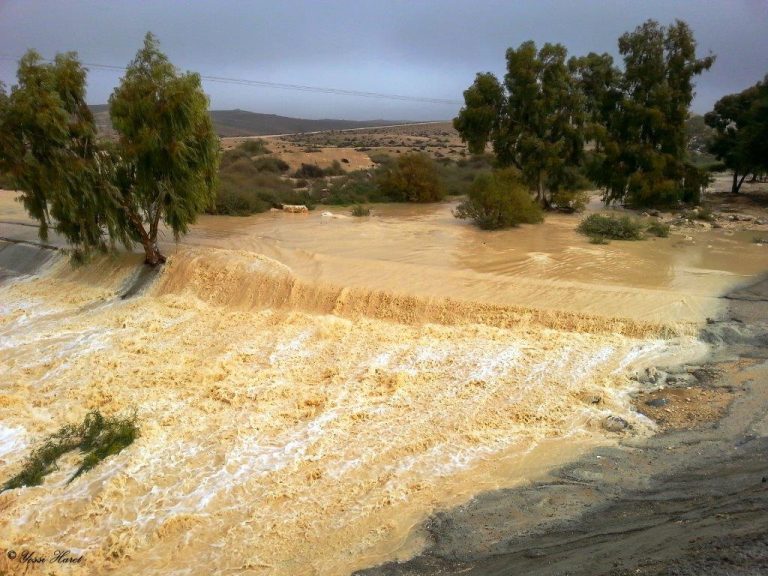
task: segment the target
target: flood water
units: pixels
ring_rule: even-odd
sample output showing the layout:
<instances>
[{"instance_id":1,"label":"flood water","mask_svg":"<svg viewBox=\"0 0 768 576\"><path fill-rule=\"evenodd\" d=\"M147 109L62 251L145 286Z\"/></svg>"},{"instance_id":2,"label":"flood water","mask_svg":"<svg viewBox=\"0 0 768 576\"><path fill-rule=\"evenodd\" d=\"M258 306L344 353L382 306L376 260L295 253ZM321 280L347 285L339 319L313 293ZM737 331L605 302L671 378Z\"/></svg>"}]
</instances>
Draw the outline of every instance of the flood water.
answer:
<instances>
[{"instance_id":1,"label":"flood water","mask_svg":"<svg viewBox=\"0 0 768 576\"><path fill-rule=\"evenodd\" d=\"M0 493L0 548L68 549L84 554L84 563L60 574L205 574L336 575L417 552L425 543L416 527L436 509L461 503L482 490L521 483L597 444L614 442L599 426L607 414L621 414L642 435L653 425L629 408L630 370L700 356L706 349L694 339L695 326L717 310L717 295L766 267L768 254L745 237L710 232L653 241L592 246L573 231L577 218L551 215L544 225L486 234L454 219L446 204L435 206L380 206L370 219L272 213L246 218L204 217L180 245L166 244L171 259L156 282L137 297L120 299L141 261L139 254L97 259L91 266L73 270L62 256L53 255L37 274L8 278L0 288L0 481L12 475L38 440L96 407L106 414L136 413L142 435L132 446L67 484L78 457L67 457L43 485ZM0 236L33 239L35 232L2 192ZM13 267L21 257L6 245L0 243L0 260Z\"/></svg>"}]
</instances>

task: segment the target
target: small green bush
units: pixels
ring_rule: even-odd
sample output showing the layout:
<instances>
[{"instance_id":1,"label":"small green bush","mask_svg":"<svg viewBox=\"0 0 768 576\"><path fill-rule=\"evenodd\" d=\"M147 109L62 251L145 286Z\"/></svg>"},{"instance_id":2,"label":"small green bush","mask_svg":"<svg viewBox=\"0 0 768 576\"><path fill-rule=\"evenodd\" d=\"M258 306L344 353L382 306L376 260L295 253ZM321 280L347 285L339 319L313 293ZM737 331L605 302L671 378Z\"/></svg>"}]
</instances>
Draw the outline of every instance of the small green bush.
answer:
<instances>
[{"instance_id":1,"label":"small green bush","mask_svg":"<svg viewBox=\"0 0 768 576\"><path fill-rule=\"evenodd\" d=\"M78 449L83 453L84 458L69 482L93 468L100 462L110 456L117 454L132 443L138 436L138 429L135 416L124 418L112 417L106 418L96 409L88 413L81 425L66 425L45 439L42 445L34 450L26 460L21 471L2 485L0 492L27 486L36 486L42 484L45 476L57 469L57 460L66 453Z\"/></svg>"},{"instance_id":2,"label":"small green bush","mask_svg":"<svg viewBox=\"0 0 768 576\"><path fill-rule=\"evenodd\" d=\"M307 178L311 179L323 177L325 173L322 168L314 164L310 164L302 163L300 168L295 171L292 177L299 178Z\"/></svg>"},{"instance_id":3,"label":"small green bush","mask_svg":"<svg viewBox=\"0 0 768 576\"><path fill-rule=\"evenodd\" d=\"M259 160L274 160L267 158L260 158L254 161L247 157L238 157L237 159L220 167L219 177L213 209L214 213L229 215L247 215L265 211L274 206L282 204L284 198L289 197L293 194L293 187L290 182L269 171L259 171ZM280 164L275 164L278 169Z\"/></svg>"},{"instance_id":4,"label":"small green bush","mask_svg":"<svg viewBox=\"0 0 768 576\"><path fill-rule=\"evenodd\" d=\"M331 166L323 170L323 174L326 176L339 176L344 174L347 172L343 168L338 160L334 160Z\"/></svg>"},{"instance_id":5,"label":"small green bush","mask_svg":"<svg viewBox=\"0 0 768 576\"><path fill-rule=\"evenodd\" d=\"M393 166L396 161L394 157L390 155L385 153L378 152L373 154L368 154L371 161L378 165L385 166Z\"/></svg>"},{"instance_id":6,"label":"small green bush","mask_svg":"<svg viewBox=\"0 0 768 576\"><path fill-rule=\"evenodd\" d=\"M323 203L335 205L342 205L361 204L373 202L382 202L388 200L378 187L375 174L367 171L357 171L348 173L345 177L337 179L331 182L328 191L322 198Z\"/></svg>"},{"instance_id":7,"label":"small green bush","mask_svg":"<svg viewBox=\"0 0 768 576\"><path fill-rule=\"evenodd\" d=\"M355 204L351 210L351 214L356 217L364 217L369 216L371 212L370 208L359 204Z\"/></svg>"},{"instance_id":8,"label":"small green bush","mask_svg":"<svg viewBox=\"0 0 768 576\"><path fill-rule=\"evenodd\" d=\"M281 159L269 156L261 157L253 161L254 165L258 171L262 172L281 173L287 172L290 168L288 164Z\"/></svg>"},{"instance_id":9,"label":"small green bush","mask_svg":"<svg viewBox=\"0 0 768 576\"><path fill-rule=\"evenodd\" d=\"M600 237L604 239L629 240L639 240L643 239L643 226L639 221L628 216L623 216L619 217L600 214L591 214L584 219L577 228L577 231L590 237Z\"/></svg>"},{"instance_id":10,"label":"small green bush","mask_svg":"<svg viewBox=\"0 0 768 576\"><path fill-rule=\"evenodd\" d=\"M657 237L661 237L665 238L669 236L670 230L670 226L664 222L658 221L653 221L646 226L646 232Z\"/></svg>"},{"instance_id":11,"label":"small green bush","mask_svg":"<svg viewBox=\"0 0 768 576\"><path fill-rule=\"evenodd\" d=\"M527 188L521 180L518 172L513 169L505 169L489 174L482 174L477 177L470 189L467 200L461 203L454 211L454 216L463 219L472 219L479 228L490 230L513 227L523 223L537 223L543 221L543 213L541 208L532 198Z\"/></svg>"},{"instance_id":12,"label":"small green bush","mask_svg":"<svg viewBox=\"0 0 768 576\"><path fill-rule=\"evenodd\" d=\"M397 163L393 168L389 168L379 180L378 184L383 194L395 201L417 202L422 203L440 201L445 195L445 189L438 176L436 164L428 155L421 153L407 153L398 158Z\"/></svg>"},{"instance_id":13,"label":"small green bush","mask_svg":"<svg viewBox=\"0 0 768 576\"><path fill-rule=\"evenodd\" d=\"M252 156L259 155L270 154L271 152L264 141L260 139L255 139L253 140L247 140L243 142L238 145L237 149L241 150L247 153Z\"/></svg>"}]
</instances>

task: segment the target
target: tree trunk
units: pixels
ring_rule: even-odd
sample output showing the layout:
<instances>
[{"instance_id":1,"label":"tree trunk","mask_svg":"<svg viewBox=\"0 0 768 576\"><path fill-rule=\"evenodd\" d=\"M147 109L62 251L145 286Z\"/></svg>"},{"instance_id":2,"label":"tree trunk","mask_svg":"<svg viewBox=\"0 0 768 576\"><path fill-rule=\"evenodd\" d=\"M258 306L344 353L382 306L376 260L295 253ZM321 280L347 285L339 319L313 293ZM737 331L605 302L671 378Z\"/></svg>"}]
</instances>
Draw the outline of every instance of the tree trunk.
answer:
<instances>
[{"instance_id":1,"label":"tree trunk","mask_svg":"<svg viewBox=\"0 0 768 576\"><path fill-rule=\"evenodd\" d=\"M153 267L166 262L166 258L160 251L157 243L150 240L142 238L142 242L145 252L145 264Z\"/></svg>"},{"instance_id":2,"label":"tree trunk","mask_svg":"<svg viewBox=\"0 0 768 576\"><path fill-rule=\"evenodd\" d=\"M733 173L732 189L732 193L736 194L739 193L741 187L747 175L745 172L739 180L736 170Z\"/></svg>"}]
</instances>

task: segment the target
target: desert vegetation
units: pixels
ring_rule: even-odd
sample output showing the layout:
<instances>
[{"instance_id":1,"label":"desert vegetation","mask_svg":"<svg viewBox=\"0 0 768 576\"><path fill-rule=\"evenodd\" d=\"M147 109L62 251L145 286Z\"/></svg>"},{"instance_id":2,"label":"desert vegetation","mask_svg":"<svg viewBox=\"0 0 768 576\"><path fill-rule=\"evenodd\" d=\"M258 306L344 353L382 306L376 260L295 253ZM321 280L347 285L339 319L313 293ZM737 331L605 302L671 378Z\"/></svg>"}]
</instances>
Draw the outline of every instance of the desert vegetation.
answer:
<instances>
[{"instance_id":1,"label":"desert vegetation","mask_svg":"<svg viewBox=\"0 0 768 576\"><path fill-rule=\"evenodd\" d=\"M468 198L455 208L454 215L458 218L471 218L480 228L491 230L512 227L524 223L537 223L543 221L543 211L539 204L532 198L518 171L512 168L508 168L489 174L484 174L477 177L469 190Z\"/></svg>"},{"instance_id":2,"label":"desert vegetation","mask_svg":"<svg viewBox=\"0 0 768 576\"><path fill-rule=\"evenodd\" d=\"M29 215L39 222L39 236L46 240L50 227L69 241L77 257L85 257L96 250L107 250L121 244L128 248L137 243L144 247L146 263L153 266L166 260L157 245L161 219L178 239L212 200L219 158L219 145L208 114L208 99L202 90L199 74L180 74L160 50L156 38L148 32L143 45L110 98L111 123L119 138L115 141L99 142L93 115L85 101L86 71L73 53L57 55L53 63L45 64L38 53L30 51L19 61L18 83L8 95L0 88L0 171L10 174Z\"/></svg>"},{"instance_id":3,"label":"desert vegetation","mask_svg":"<svg viewBox=\"0 0 768 576\"><path fill-rule=\"evenodd\" d=\"M57 462L64 454L77 450L84 456L68 482L93 468L106 458L118 453L134 442L138 435L138 429L135 416L127 417L105 417L97 410L88 413L81 424L63 426L56 432L47 437L31 454L25 461L21 470L2 485L0 492L22 487L41 485L46 476L57 469Z\"/></svg>"},{"instance_id":4,"label":"desert vegetation","mask_svg":"<svg viewBox=\"0 0 768 576\"><path fill-rule=\"evenodd\" d=\"M682 20L665 27L651 19L618 39L619 51L623 58L623 68L616 66L611 55L591 53L584 57L569 57L563 45L546 43L539 49L531 40L507 51L507 72L502 82L490 73L480 73L464 94L465 104L453 124L472 153L483 153L490 142L500 167L515 166L538 203L546 209L559 208L578 209L582 204L577 192L594 185L602 189L604 201L638 207L696 204L708 176L687 160L686 120L693 95L694 78L712 66L715 56L696 57L696 43L689 27Z\"/></svg>"},{"instance_id":5,"label":"desert vegetation","mask_svg":"<svg viewBox=\"0 0 768 576\"><path fill-rule=\"evenodd\" d=\"M604 244L611 240L629 240L633 241L646 239L648 236L667 237L670 231L670 224L653 219L649 222L644 222L630 215L609 215L596 213L590 215L583 219L577 227L577 231L589 237L591 243Z\"/></svg>"}]
</instances>

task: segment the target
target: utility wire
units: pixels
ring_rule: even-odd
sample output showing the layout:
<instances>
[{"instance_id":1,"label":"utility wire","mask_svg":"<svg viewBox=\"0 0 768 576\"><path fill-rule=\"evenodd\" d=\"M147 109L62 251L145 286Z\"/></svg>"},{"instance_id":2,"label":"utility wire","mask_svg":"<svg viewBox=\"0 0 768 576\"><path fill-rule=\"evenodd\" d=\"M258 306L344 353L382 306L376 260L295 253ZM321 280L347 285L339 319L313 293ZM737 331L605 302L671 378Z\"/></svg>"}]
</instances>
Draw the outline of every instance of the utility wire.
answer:
<instances>
[{"instance_id":1,"label":"utility wire","mask_svg":"<svg viewBox=\"0 0 768 576\"><path fill-rule=\"evenodd\" d=\"M366 98L383 99L399 101L451 105L463 105L462 101L447 99L411 96L341 89L263 81L257 80L200 75L201 79L211 82L256 87L260 87L307 92ZM121 66L82 62L81 64L88 68L116 71L124 71L128 68ZM0 60L17 62L19 58L0 54ZM53 60L40 58L44 62L53 62Z\"/></svg>"}]
</instances>

